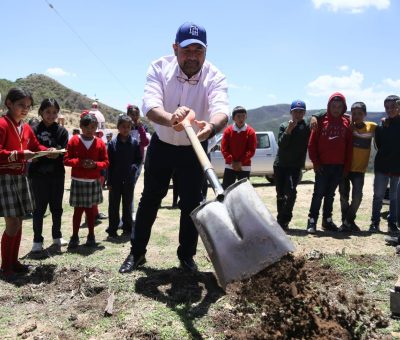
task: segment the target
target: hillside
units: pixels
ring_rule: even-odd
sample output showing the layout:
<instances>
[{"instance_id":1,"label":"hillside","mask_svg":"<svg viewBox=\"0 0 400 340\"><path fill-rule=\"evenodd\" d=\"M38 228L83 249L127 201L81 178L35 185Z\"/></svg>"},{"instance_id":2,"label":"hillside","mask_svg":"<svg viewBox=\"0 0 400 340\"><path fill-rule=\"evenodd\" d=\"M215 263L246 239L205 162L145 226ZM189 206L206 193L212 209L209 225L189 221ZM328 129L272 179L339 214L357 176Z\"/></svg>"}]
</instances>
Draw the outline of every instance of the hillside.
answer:
<instances>
[{"instance_id":1,"label":"hillside","mask_svg":"<svg viewBox=\"0 0 400 340\"><path fill-rule=\"evenodd\" d=\"M37 111L37 107L44 98L56 98L62 108L62 113L66 116L67 125L72 124L70 125L76 126L80 114L82 110L90 108L93 101L94 100L84 95L70 89L61 84L55 80L47 76L39 74L32 74L24 78L19 78L14 82L4 79L0 79L0 91L3 101L10 87L18 86L27 89L32 92L35 104L35 107L30 116L35 115ZM104 104L104 103L99 102L99 109L104 115L109 127L114 127L118 116L122 112Z\"/></svg>"},{"instance_id":2,"label":"hillside","mask_svg":"<svg viewBox=\"0 0 400 340\"><path fill-rule=\"evenodd\" d=\"M276 137L281 123L290 119L290 104L278 104L276 105L264 106L254 109L248 110L248 123L257 131L262 131L271 130L275 133ZM385 116L385 112L368 112L367 118L369 121L373 121L377 123ZM308 110L307 115L309 116L319 111L320 110Z\"/></svg>"}]
</instances>

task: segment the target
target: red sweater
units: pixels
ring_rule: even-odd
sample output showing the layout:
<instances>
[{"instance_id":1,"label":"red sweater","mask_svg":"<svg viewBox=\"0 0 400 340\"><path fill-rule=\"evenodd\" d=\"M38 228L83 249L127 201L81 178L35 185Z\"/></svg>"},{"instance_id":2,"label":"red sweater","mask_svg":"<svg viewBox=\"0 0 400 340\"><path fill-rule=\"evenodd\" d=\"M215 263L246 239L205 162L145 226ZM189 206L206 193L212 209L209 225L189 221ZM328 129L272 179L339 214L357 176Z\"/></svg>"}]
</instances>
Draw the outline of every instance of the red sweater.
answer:
<instances>
[{"instance_id":1,"label":"red sweater","mask_svg":"<svg viewBox=\"0 0 400 340\"><path fill-rule=\"evenodd\" d=\"M47 150L47 147L40 145L34 133L29 125L21 121L20 124L22 127L21 132L18 132L18 125L8 114L0 117L0 174L7 174L20 175L25 173L26 163L27 162L24 158L24 150L39 151Z\"/></svg>"},{"instance_id":2,"label":"red sweater","mask_svg":"<svg viewBox=\"0 0 400 340\"><path fill-rule=\"evenodd\" d=\"M222 139L221 146L221 151L224 157L226 164L232 164L232 161L240 161L243 166L251 166L251 159L255 154L257 142L255 130L248 125L245 131L238 132L233 130L233 125L231 125L225 129Z\"/></svg>"},{"instance_id":3,"label":"red sweater","mask_svg":"<svg viewBox=\"0 0 400 340\"><path fill-rule=\"evenodd\" d=\"M348 172L351 166L352 150L352 131L350 128L350 121L342 115L335 119L329 112L318 121L318 128L312 131L310 137L308 146L309 156L315 167L326 164L340 164L344 165L344 171Z\"/></svg>"},{"instance_id":4,"label":"red sweater","mask_svg":"<svg viewBox=\"0 0 400 340\"><path fill-rule=\"evenodd\" d=\"M87 149L81 140L79 135L74 135L67 144L67 151L64 157L64 165L72 167L71 177L86 179L95 179L100 177L100 172L109 166L108 157L105 144L99 137L95 137L93 142L89 149ZM91 159L96 162L97 167L92 169L84 168L81 161L85 159Z\"/></svg>"}]
</instances>

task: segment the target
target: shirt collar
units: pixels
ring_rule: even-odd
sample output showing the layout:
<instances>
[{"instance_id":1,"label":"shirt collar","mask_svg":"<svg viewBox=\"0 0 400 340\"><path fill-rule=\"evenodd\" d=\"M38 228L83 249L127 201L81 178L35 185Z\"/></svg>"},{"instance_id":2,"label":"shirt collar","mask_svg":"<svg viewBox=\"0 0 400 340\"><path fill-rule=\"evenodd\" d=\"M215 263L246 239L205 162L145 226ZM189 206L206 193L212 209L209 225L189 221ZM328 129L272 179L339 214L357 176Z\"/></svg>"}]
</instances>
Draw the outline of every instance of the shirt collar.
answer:
<instances>
[{"instance_id":1,"label":"shirt collar","mask_svg":"<svg viewBox=\"0 0 400 340\"><path fill-rule=\"evenodd\" d=\"M247 127L247 126L246 122L242 128L239 128L236 124L235 122L233 125L233 130L236 132L241 132L246 131Z\"/></svg>"}]
</instances>

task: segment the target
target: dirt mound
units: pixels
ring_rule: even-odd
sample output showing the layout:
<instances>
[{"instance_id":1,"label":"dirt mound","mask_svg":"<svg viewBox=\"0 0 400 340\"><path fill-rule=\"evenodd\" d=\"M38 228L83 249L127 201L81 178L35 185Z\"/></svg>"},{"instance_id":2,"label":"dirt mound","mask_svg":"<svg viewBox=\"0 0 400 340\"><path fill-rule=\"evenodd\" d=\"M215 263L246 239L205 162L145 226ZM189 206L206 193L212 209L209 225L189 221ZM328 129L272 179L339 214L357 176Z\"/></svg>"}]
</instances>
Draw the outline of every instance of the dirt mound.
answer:
<instances>
[{"instance_id":1,"label":"dirt mound","mask_svg":"<svg viewBox=\"0 0 400 340\"><path fill-rule=\"evenodd\" d=\"M389 324L380 310L366 301L361 290L355 291L351 297L340 288L340 281L344 281L339 275L328 268L324 268L316 261L308 261L304 258L296 258L288 255L279 262L263 271L249 280L231 285L227 293L231 296L230 302L226 304L224 310L216 315L216 322L227 338L242 339L320 338L339 339L349 339L374 338L376 328L385 327Z\"/></svg>"}]
</instances>

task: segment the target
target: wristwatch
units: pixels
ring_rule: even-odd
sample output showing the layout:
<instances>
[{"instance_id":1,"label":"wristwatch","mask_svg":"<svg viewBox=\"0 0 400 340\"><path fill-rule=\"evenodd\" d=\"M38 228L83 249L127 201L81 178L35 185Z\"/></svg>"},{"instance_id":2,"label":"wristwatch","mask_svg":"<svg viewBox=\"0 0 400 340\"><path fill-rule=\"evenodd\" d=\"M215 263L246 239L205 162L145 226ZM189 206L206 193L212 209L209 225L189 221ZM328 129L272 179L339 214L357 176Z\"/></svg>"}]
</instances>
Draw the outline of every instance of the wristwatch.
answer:
<instances>
[{"instance_id":1,"label":"wristwatch","mask_svg":"<svg viewBox=\"0 0 400 340\"><path fill-rule=\"evenodd\" d=\"M217 129L215 124L213 123L209 123L212 127L212 129L210 135L209 134L208 139L210 139L214 137L217 133Z\"/></svg>"}]
</instances>

